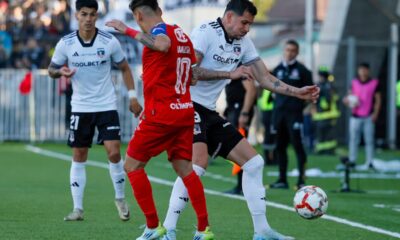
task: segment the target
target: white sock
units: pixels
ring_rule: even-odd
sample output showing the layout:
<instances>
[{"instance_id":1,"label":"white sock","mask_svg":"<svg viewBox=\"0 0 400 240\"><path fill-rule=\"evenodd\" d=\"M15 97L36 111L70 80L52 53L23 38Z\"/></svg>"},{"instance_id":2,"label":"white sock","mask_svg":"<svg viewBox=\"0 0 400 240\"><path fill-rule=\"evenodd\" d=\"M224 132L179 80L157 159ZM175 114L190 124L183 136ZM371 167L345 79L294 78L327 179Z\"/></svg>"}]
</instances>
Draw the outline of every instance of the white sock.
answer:
<instances>
[{"instance_id":1,"label":"white sock","mask_svg":"<svg viewBox=\"0 0 400 240\"><path fill-rule=\"evenodd\" d=\"M264 160L260 155L256 155L256 156L252 158L242 166L243 172L242 184L243 192L245 198L252 217L255 234L256 233L260 234L271 228L270 227L266 217L265 189L263 185L263 174Z\"/></svg>"},{"instance_id":2,"label":"white sock","mask_svg":"<svg viewBox=\"0 0 400 240\"><path fill-rule=\"evenodd\" d=\"M84 191L86 183L86 176L85 163L83 163L72 161L70 172L70 185L73 201L74 209L78 208L79 209L83 210L83 199Z\"/></svg>"},{"instance_id":3,"label":"white sock","mask_svg":"<svg viewBox=\"0 0 400 240\"><path fill-rule=\"evenodd\" d=\"M125 162L121 159L118 163L115 163L109 162L109 170L112 182L114 187L115 193L115 199L124 199L125 197L125 174L123 166Z\"/></svg>"},{"instance_id":4,"label":"white sock","mask_svg":"<svg viewBox=\"0 0 400 240\"><path fill-rule=\"evenodd\" d=\"M179 177L178 177L175 182L172 191L169 203L169 206L166 217L164 221L163 225L167 230L176 229L177 222L181 213L182 213L186 206L189 201L189 198L187 190L181 178ZM197 165L193 165L193 169L199 177L203 176L205 173L205 169Z\"/></svg>"}]
</instances>

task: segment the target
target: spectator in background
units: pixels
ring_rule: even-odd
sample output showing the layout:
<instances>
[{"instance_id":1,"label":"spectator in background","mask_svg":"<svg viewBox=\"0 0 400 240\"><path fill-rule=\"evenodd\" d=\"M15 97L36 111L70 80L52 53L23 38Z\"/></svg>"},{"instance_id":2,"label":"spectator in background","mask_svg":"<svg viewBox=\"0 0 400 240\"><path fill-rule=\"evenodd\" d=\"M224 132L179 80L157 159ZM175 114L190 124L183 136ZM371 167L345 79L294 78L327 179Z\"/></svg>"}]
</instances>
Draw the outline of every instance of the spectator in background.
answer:
<instances>
[{"instance_id":1,"label":"spectator in background","mask_svg":"<svg viewBox=\"0 0 400 240\"><path fill-rule=\"evenodd\" d=\"M352 115L350 119L349 130L350 134L349 145L349 154L348 159L351 165L355 167L358 151L358 146L360 143L361 134L363 134L364 138L366 154L366 159L364 167L366 169L373 169L374 167L373 163L374 153L374 126L379 114L381 106L381 94L379 88L379 81L370 77L370 67L368 63L361 63L358 67L358 76L352 80L350 92L343 100L344 104L352 109Z\"/></svg>"},{"instance_id":2,"label":"spectator in background","mask_svg":"<svg viewBox=\"0 0 400 240\"><path fill-rule=\"evenodd\" d=\"M7 65L7 55L5 50L1 44L0 47L0 68L5 68Z\"/></svg>"},{"instance_id":3,"label":"spectator in background","mask_svg":"<svg viewBox=\"0 0 400 240\"><path fill-rule=\"evenodd\" d=\"M33 38L29 38L24 49L22 53L22 60L24 64L25 68L32 69L36 69L44 67L42 63L44 54L43 48L39 46L37 41Z\"/></svg>"},{"instance_id":4,"label":"spectator in background","mask_svg":"<svg viewBox=\"0 0 400 240\"><path fill-rule=\"evenodd\" d=\"M338 98L336 94L332 85L333 77L329 71L326 67L320 67L318 72L319 78L318 86L320 87L320 97L317 102L313 107L312 111L313 113L312 118L315 123L316 131L317 142L315 148L316 153L321 154L334 154L335 150L337 146L337 142L335 133L337 120L340 115L338 110L337 103Z\"/></svg>"},{"instance_id":5,"label":"spectator in background","mask_svg":"<svg viewBox=\"0 0 400 240\"><path fill-rule=\"evenodd\" d=\"M280 94L276 94L273 113L273 124L277 132L276 139L277 144L276 149L276 153L279 165L279 178L275 183L270 184L270 188L279 188L288 189L287 174L288 161L287 148L290 142L291 142L295 151L298 163L299 176L297 183L297 189L301 188L305 183L305 167L307 159L306 153L303 146L302 134L303 132L303 110L305 105L305 101L297 98ZM312 76L311 72L302 64L298 62L296 58L299 52L299 44L294 40L289 40L285 43L284 50L284 60L274 69L273 74L275 76L283 82L289 85L294 86L299 88L313 85Z\"/></svg>"}]
</instances>

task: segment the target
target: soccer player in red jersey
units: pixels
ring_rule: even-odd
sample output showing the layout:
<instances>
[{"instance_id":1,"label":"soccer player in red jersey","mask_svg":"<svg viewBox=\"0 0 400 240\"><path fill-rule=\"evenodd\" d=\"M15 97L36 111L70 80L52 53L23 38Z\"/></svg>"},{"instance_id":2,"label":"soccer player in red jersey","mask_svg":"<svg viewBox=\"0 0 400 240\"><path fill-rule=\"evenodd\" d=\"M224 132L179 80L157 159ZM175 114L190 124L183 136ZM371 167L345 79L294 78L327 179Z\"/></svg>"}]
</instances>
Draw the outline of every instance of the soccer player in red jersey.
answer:
<instances>
[{"instance_id":1,"label":"soccer player in red jersey","mask_svg":"<svg viewBox=\"0 0 400 240\"><path fill-rule=\"evenodd\" d=\"M196 59L192 43L185 33L178 26L165 24L161 18L162 13L156 0L132 0L129 6L138 24L143 32L139 32L126 26L123 22L115 19L105 24L139 41L145 45L142 58L143 62L143 74L145 107L139 124L130 142L127 150L125 168L128 176L136 199L146 218L146 228L141 236L136 240L151 239L158 239L164 235L166 231L160 224L153 198L151 185L145 172L144 167L151 157L158 155L166 149L168 158L177 174L181 177L188 191L189 198L197 215L198 227L194 239L198 240L207 239L214 239L214 235L209 229L208 216L203 186L197 174L193 171L191 162L192 156L193 123L194 111L189 89L192 77L192 65L196 63Z\"/></svg>"}]
</instances>

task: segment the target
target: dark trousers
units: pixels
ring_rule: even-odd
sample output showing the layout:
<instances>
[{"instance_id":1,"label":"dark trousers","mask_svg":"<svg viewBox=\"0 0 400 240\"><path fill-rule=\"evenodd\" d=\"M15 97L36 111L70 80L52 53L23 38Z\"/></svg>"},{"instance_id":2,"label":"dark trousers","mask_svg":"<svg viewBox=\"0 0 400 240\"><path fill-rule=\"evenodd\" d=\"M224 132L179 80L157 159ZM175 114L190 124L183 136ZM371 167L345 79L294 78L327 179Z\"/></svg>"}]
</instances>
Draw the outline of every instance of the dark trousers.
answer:
<instances>
[{"instance_id":1,"label":"dark trousers","mask_svg":"<svg viewBox=\"0 0 400 240\"><path fill-rule=\"evenodd\" d=\"M264 158L266 162L267 166L268 165L276 164L276 159L275 157L271 157L270 153L276 154L275 153L276 143L275 138L276 140L276 132L272 123L272 114L273 116L272 110L268 110L270 111L262 111L261 114L262 122L265 130L264 133L263 150L264 154Z\"/></svg>"},{"instance_id":2,"label":"dark trousers","mask_svg":"<svg viewBox=\"0 0 400 240\"><path fill-rule=\"evenodd\" d=\"M286 111L274 111L274 125L277 132L276 139L277 143L276 150L276 154L278 159L280 176L278 181L287 182L287 175L288 161L287 148L290 142L292 144L297 158L299 174L298 184L304 183L305 179L305 166L307 158L303 145L302 141L303 131L303 117L302 112L297 113L293 113Z\"/></svg>"}]
</instances>

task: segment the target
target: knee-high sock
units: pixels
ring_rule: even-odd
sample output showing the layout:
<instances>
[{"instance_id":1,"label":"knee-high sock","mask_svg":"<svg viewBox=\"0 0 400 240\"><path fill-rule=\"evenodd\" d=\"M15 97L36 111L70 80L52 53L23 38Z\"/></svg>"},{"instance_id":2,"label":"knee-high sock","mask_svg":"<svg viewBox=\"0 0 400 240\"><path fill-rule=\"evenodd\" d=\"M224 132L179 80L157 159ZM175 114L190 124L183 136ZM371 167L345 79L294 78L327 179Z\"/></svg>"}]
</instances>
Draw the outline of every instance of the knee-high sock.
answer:
<instances>
[{"instance_id":1,"label":"knee-high sock","mask_svg":"<svg viewBox=\"0 0 400 240\"><path fill-rule=\"evenodd\" d=\"M159 220L158 217L153 197L151 185L145 172L144 169L139 169L128 173L128 177L133 190L134 195L140 207L146 218L146 223L148 228L157 228Z\"/></svg>"},{"instance_id":2,"label":"knee-high sock","mask_svg":"<svg viewBox=\"0 0 400 240\"><path fill-rule=\"evenodd\" d=\"M83 163L72 161L70 172L70 185L74 208L75 210L75 208L83 210L83 201L84 191L86 183L86 176L85 163Z\"/></svg>"},{"instance_id":3,"label":"knee-high sock","mask_svg":"<svg viewBox=\"0 0 400 240\"><path fill-rule=\"evenodd\" d=\"M245 198L252 217L254 229L255 233L262 233L270 228L266 216L266 206L265 189L263 185L263 170L264 162L263 158L259 154L251 159L242 166L243 172L243 178L242 182L243 192Z\"/></svg>"},{"instance_id":4,"label":"knee-high sock","mask_svg":"<svg viewBox=\"0 0 400 240\"><path fill-rule=\"evenodd\" d=\"M204 193L204 189L199 177L193 170L189 175L183 178L183 181L188 192L189 197L191 201L193 207L196 213L198 222L198 231L204 231L209 224L208 223L208 215L206 206L206 202Z\"/></svg>"},{"instance_id":5,"label":"knee-high sock","mask_svg":"<svg viewBox=\"0 0 400 240\"><path fill-rule=\"evenodd\" d=\"M124 163L122 159L117 163L115 163L109 162L109 169L111 180L112 180L115 192L115 199L121 199L125 198L125 173L123 167Z\"/></svg>"},{"instance_id":6,"label":"knee-high sock","mask_svg":"<svg viewBox=\"0 0 400 240\"><path fill-rule=\"evenodd\" d=\"M176 229L177 222L180 215L182 213L186 206L188 201L189 201L189 196L185 186L181 178L179 177L178 177L175 182L173 187L172 192L170 197L169 206L166 217L163 224L164 226L167 230ZM205 169L199 166L194 164L193 169L199 177L200 177L205 174Z\"/></svg>"}]
</instances>

